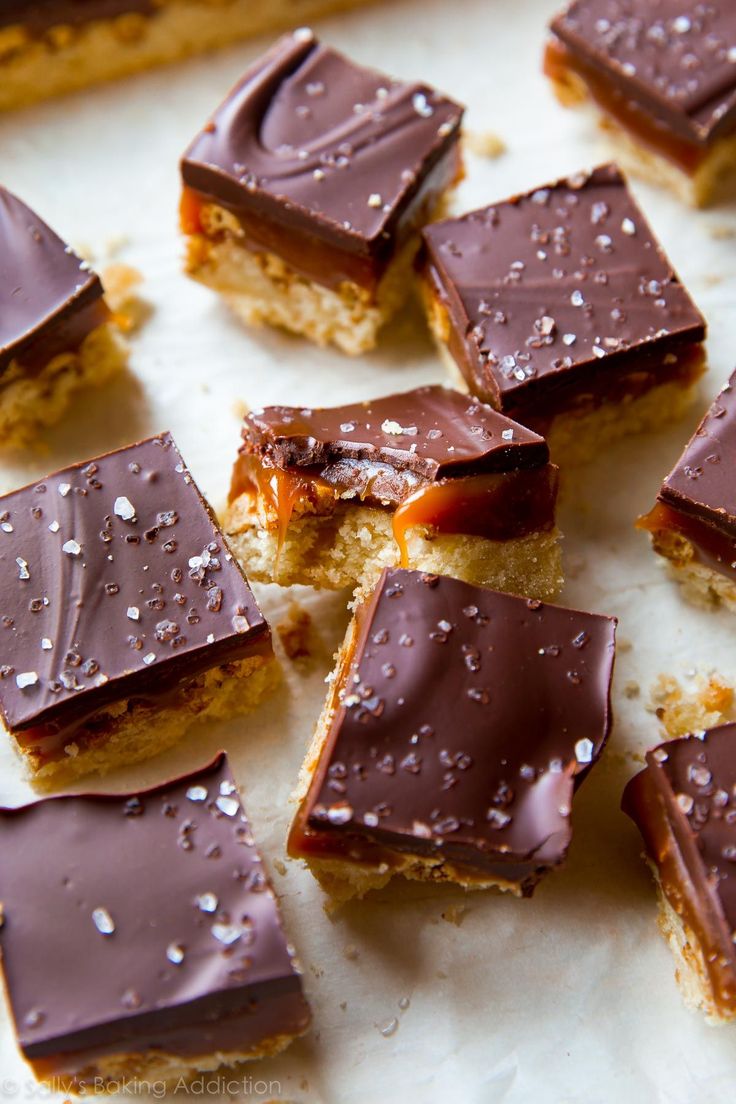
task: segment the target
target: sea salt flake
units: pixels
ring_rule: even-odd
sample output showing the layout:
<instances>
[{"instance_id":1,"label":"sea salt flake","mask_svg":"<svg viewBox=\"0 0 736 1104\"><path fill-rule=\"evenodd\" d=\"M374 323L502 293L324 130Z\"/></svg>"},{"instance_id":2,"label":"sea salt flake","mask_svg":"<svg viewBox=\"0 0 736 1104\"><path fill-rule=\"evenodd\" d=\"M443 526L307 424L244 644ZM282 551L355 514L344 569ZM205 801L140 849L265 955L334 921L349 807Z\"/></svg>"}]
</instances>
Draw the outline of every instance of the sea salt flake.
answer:
<instances>
[{"instance_id":1,"label":"sea salt flake","mask_svg":"<svg viewBox=\"0 0 736 1104\"><path fill-rule=\"evenodd\" d=\"M73 556L77 556L81 554L82 549L80 544L74 539L70 539L62 545L62 551Z\"/></svg>"},{"instance_id":2,"label":"sea salt flake","mask_svg":"<svg viewBox=\"0 0 736 1104\"><path fill-rule=\"evenodd\" d=\"M215 894L207 892L195 897L195 903L200 911L207 913L213 913L217 910L219 902Z\"/></svg>"},{"instance_id":3,"label":"sea salt flake","mask_svg":"<svg viewBox=\"0 0 736 1104\"><path fill-rule=\"evenodd\" d=\"M180 965L184 961L185 953L184 947L180 944L172 941L167 947L166 956L170 962L176 965Z\"/></svg>"},{"instance_id":4,"label":"sea salt flake","mask_svg":"<svg viewBox=\"0 0 736 1104\"><path fill-rule=\"evenodd\" d=\"M25 689L37 685L39 680L38 674L34 671L27 672L23 672L16 675L16 683L19 689Z\"/></svg>"},{"instance_id":5,"label":"sea salt flake","mask_svg":"<svg viewBox=\"0 0 736 1104\"><path fill-rule=\"evenodd\" d=\"M19 569L19 573L18 578L21 580L26 580L30 579L30 573L28 567L28 563L21 557L16 557L16 563Z\"/></svg>"},{"instance_id":6,"label":"sea salt flake","mask_svg":"<svg viewBox=\"0 0 736 1104\"><path fill-rule=\"evenodd\" d=\"M115 924L110 914L106 908L102 907L98 907L93 910L92 915L93 922L100 933L106 936L112 935L115 931Z\"/></svg>"},{"instance_id":7,"label":"sea salt flake","mask_svg":"<svg viewBox=\"0 0 736 1104\"><path fill-rule=\"evenodd\" d=\"M587 738L583 738L576 742L574 749L576 758L579 763L588 763L592 762L594 747L593 742Z\"/></svg>"},{"instance_id":8,"label":"sea salt flake","mask_svg":"<svg viewBox=\"0 0 736 1104\"><path fill-rule=\"evenodd\" d=\"M200 785L193 785L187 789L186 796L189 801L200 803L206 801L208 796L208 792L206 788Z\"/></svg>"},{"instance_id":9,"label":"sea salt flake","mask_svg":"<svg viewBox=\"0 0 736 1104\"><path fill-rule=\"evenodd\" d=\"M219 923L212 925L211 932L215 938L226 946L230 946L235 943L241 938L242 930L233 924Z\"/></svg>"},{"instance_id":10,"label":"sea salt flake","mask_svg":"<svg viewBox=\"0 0 736 1104\"><path fill-rule=\"evenodd\" d=\"M235 798L224 796L219 796L215 802L217 808L225 815L229 817L233 817L239 812L240 806L239 802Z\"/></svg>"},{"instance_id":11,"label":"sea salt flake","mask_svg":"<svg viewBox=\"0 0 736 1104\"><path fill-rule=\"evenodd\" d=\"M115 499L113 508L115 515L126 521L133 520L136 516L136 512L134 507L128 498L124 496L120 496Z\"/></svg>"},{"instance_id":12,"label":"sea salt flake","mask_svg":"<svg viewBox=\"0 0 736 1104\"><path fill-rule=\"evenodd\" d=\"M128 618L134 621L138 621L140 618L140 611L138 607L132 606L127 609L126 613Z\"/></svg>"}]
</instances>

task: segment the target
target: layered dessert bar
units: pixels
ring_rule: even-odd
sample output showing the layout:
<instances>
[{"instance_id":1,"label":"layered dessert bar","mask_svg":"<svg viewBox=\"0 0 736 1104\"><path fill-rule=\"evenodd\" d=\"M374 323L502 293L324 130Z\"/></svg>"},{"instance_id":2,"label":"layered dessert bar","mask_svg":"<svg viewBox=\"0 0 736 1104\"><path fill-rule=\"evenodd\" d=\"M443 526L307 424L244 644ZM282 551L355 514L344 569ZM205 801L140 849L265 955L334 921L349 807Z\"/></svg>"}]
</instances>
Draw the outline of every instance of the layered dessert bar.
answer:
<instances>
[{"instance_id":1,"label":"layered dessert bar","mask_svg":"<svg viewBox=\"0 0 736 1104\"><path fill-rule=\"evenodd\" d=\"M617 167L608 164L425 229L420 279L430 326L441 351L465 387L500 410L547 437L554 460L583 463L598 454L606 444L628 434L653 429L680 416L692 400L696 381L705 369L705 323L662 250Z\"/></svg>"},{"instance_id":2,"label":"layered dessert bar","mask_svg":"<svg viewBox=\"0 0 736 1104\"><path fill-rule=\"evenodd\" d=\"M611 725L610 686L614 657L615 620L480 588L451 578L398 569L385 571L373 596L357 609L338 660L325 707L303 768L299 808L289 836L289 854L304 859L335 904L383 886L396 874L419 880L452 882L471 889L494 887L528 897L543 874L563 864L571 838L571 807L574 791L599 757Z\"/></svg>"},{"instance_id":3,"label":"layered dessert bar","mask_svg":"<svg viewBox=\"0 0 736 1104\"><path fill-rule=\"evenodd\" d=\"M226 718L253 706L278 682L269 629L245 579L170 436L163 434L58 472L37 483L0 497L0 714L34 781L44 786L62 784L80 775L147 758L174 744L195 720Z\"/></svg>"},{"instance_id":4,"label":"layered dessert bar","mask_svg":"<svg viewBox=\"0 0 736 1104\"><path fill-rule=\"evenodd\" d=\"M552 22L543 65L560 101L568 107L589 107L615 146L616 155L624 167L653 182L667 186L688 203L703 206L736 193L736 9L731 0L711 0L707 3L689 3L684 0L575 0Z\"/></svg>"},{"instance_id":5,"label":"layered dessert bar","mask_svg":"<svg viewBox=\"0 0 736 1104\"><path fill-rule=\"evenodd\" d=\"M398 565L444 574L534 597L552 597L563 584L555 516L558 476L543 439L474 398L437 386L429 386L367 402L322 409L270 407L247 414L242 431L243 442L233 472L229 506L222 524L235 553L255 580L289 585L298 583L334 589L357 584L372 587L384 566Z\"/></svg>"},{"instance_id":6,"label":"layered dessert bar","mask_svg":"<svg viewBox=\"0 0 736 1104\"><path fill-rule=\"evenodd\" d=\"M736 881L733 874L736 857L736 724L728 724L663 744L646 754L647 767L630 781L624 793L623 808L639 827L657 886L660 907L659 926L677 961L676 977L686 1004L702 1010L712 1024L736 1020Z\"/></svg>"},{"instance_id":7,"label":"layered dessert bar","mask_svg":"<svg viewBox=\"0 0 736 1104\"><path fill-rule=\"evenodd\" d=\"M367 0L4 0L0 8L0 110L11 109L225 45L230 42L371 2Z\"/></svg>"},{"instance_id":8,"label":"layered dessert bar","mask_svg":"<svg viewBox=\"0 0 736 1104\"><path fill-rule=\"evenodd\" d=\"M283 931L278 906L258 852L225 754L204 769L151 790L125 795L90 794L51 798L18 808L0 808L0 837L4 856L0 876L3 922L0 939L5 986L21 1052L40 1082L54 1091L87 1094L138 1084L175 1084L195 1074L277 1053L309 1028L310 1015L290 946Z\"/></svg>"},{"instance_id":9,"label":"layered dessert bar","mask_svg":"<svg viewBox=\"0 0 736 1104\"><path fill-rule=\"evenodd\" d=\"M303 30L282 38L267 54L255 62L188 149L182 160L181 226L187 238L186 272L217 292L247 324L268 323L305 336L321 345L333 343L346 353L359 354L375 346L377 331L403 303L411 288L411 268L421 226L440 213L449 188L463 175L458 133L463 109L424 84L399 82L354 63Z\"/></svg>"},{"instance_id":10,"label":"layered dessert bar","mask_svg":"<svg viewBox=\"0 0 736 1104\"><path fill-rule=\"evenodd\" d=\"M18 198L0 186L0 442L4 448L27 444L45 427L59 421L76 394L105 383L125 366L127 353L113 315L105 301L103 286L98 276L45 223Z\"/></svg>"},{"instance_id":11,"label":"layered dessert bar","mask_svg":"<svg viewBox=\"0 0 736 1104\"><path fill-rule=\"evenodd\" d=\"M654 508L637 522L639 527L649 532L654 550L667 559L672 573L688 598L700 605L723 604L736 612L736 487L732 474L736 456L736 397L734 393L736 371L708 411L671 472L663 482Z\"/></svg>"}]
</instances>

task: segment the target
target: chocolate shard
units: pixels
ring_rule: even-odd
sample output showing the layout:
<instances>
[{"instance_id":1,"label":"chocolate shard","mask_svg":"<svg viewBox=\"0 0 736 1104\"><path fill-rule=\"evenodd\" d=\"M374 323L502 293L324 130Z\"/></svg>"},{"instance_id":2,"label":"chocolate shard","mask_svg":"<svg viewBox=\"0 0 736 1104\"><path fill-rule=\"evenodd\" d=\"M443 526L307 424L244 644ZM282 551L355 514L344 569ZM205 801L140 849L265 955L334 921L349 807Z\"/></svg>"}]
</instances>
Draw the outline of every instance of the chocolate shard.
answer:
<instances>
[{"instance_id":1,"label":"chocolate shard","mask_svg":"<svg viewBox=\"0 0 736 1104\"><path fill-rule=\"evenodd\" d=\"M736 373L735 371L706 414L671 472L664 481L658 496L659 500L682 513L695 517L727 533L736 538L736 490L732 476L733 466L736 460Z\"/></svg>"},{"instance_id":2,"label":"chocolate shard","mask_svg":"<svg viewBox=\"0 0 736 1104\"><path fill-rule=\"evenodd\" d=\"M261 641L267 646L270 634L240 567L232 557L170 434L166 433L66 469L0 498L0 708L5 724L14 734L46 725L45 735L83 721L107 702L123 698L156 699L191 676L220 663L239 658Z\"/></svg>"},{"instance_id":3,"label":"chocolate shard","mask_svg":"<svg viewBox=\"0 0 736 1104\"><path fill-rule=\"evenodd\" d=\"M16 196L0 186L0 372L16 361L24 367L34 368L43 364L59 353L75 350L91 330L105 321L109 313L103 301L103 288L98 276L32 211Z\"/></svg>"},{"instance_id":4,"label":"chocolate shard","mask_svg":"<svg viewBox=\"0 0 736 1104\"><path fill-rule=\"evenodd\" d=\"M385 571L371 601L357 611L357 639L335 689L335 707L320 760L289 843L294 854L364 860L408 853L453 864L469 882L498 883L529 895L542 873L563 863L571 837L571 801L576 787L600 755L611 725L610 686L614 656L615 619L556 607L475 586L450 578L397 569Z\"/></svg>"},{"instance_id":5,"label":"chocolate shard","mask_svg":"<svg viewBox=\"0 0 736 1104\"><path fill-rule=\"evenodd\" d=\"M173 1054L195 1062L209 1055L258 1053L270 1040L301 1034L309 1025L309 1011L282 927L277 904L259 857L225 754L196 773L136 794L63 796L14 809L0 809L0 834L4 855L0 875L4 920L0 936L4 975L20 1047L40 1074L71 1073L93 1068L100 1056Z\"/></svg>"},{"instance_id":6,"label":"chocolate shard","mask_svg":"<svg viewBox=\"0 0 736 1104\"><path fill-rule=\"evenodd\" d=\"M262 463L283 470L304 471L333 486L338 493L353 493L394 503L402 501L419 486L447 478L487 472L499 472L544 467L550 458L545 440L475 399L439 386L428 386L370 401L329 408L270 407L249 413L244 421L242 456L256 455Z\"/></svg>"},{"instance_id":7,"label":"chocolate shard","mask_svg":"<svg viewBox=\"0 0 736 1104\"><path fill-rule=\"evenodd\" d=\"M623 102L632 102L656 119L660 126L693 144L704 145L734 130L736 119L736 10L730 0L711 0L706 4L687 4L677 0L579 0L551 22L552 31L574 58L580 58L608 82Z\"/></svg>"},{"instance_id":8,"label":"chocolate shard","mask_svg":"<svg viewBox=\"0 0 736 1104\"><path fill-rule=\"evenodd\" d=\"M248 235L264 234L263 219L283 233L310 235L310 256L315 242L330 246L331 282L357 277L353 267L341 269L340 254L352 255L374 267L388 262L405 230L412 229L415 203L432 170L457 143L462 108L424 84L399 82L355 64L304 30L285 37L252 66L184 155L181 168L184 184L199 195L248 220ZM320 266L305 255L302 267Z\"/></svg>"},{"instance_id":9,"label":"chocolate shard","mask_svg":"<svg viewBox=\"0 0 736 1104\"><path fill-rule=\"evenodd\" d=\"M736 1018L736 879L734 875L736 849L736 724L726 724L705 732L664 743L646 754L647 767L630 781L624 793L622 807L640 829L663 894L671 909L666 925L681 925L688 944L681 966L686 973L695 970L694 982L701 990L701 1006L716 1019Z\"/></svg>"},{"instance_id":10,"label":"chocolate shard","mask_svg":"<svg viewBox=\"0 0 736 1104\"><path fill-rule=\"evenodd\" d=\"M656 383L671 364L675 372L679 358L705 337L705 322L667 259L615 166L608 164L457 218L432 224L423 231L425 250L423 272L429 288L449 316L449 349L472 391L502 410L521 419L571 407L600 389L609 396L631 370Z\"/></svg>"}]
</instances>

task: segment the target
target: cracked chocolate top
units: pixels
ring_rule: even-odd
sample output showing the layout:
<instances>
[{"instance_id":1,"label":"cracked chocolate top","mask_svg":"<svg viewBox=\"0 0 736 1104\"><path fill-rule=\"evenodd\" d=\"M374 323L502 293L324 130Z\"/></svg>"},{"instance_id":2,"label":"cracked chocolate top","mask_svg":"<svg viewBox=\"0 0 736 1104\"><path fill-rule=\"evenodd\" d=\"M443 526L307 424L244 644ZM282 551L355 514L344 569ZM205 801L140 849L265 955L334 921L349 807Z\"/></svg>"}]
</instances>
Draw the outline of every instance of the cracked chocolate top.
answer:
<instances>
[{"instance_id":1,"label":"cracked chocolate top","mask_svg":"<svg viewBox=\"0 0 736 1104\"><path fill-rule=\"evenodd\" d=\"M506 411L529 406L561 386L594 388L596 375L635 352L640 356L667 355L668 346L703 340L706 324L670 264L615 166L609 164L460 217L425 227L425 276L450 316L450 348L475 391Z\"/></svg>"},{"instance_id":2,"label":"cracked chocolate top","mask_svg":"<svg viewBox=\"0 0 736 1104\"><path fill-rule=\"evenodd\" d=\"M156 696L190 675L242 655L259 640L268 641L268 629L248 585L169 434L163 434L58 472L35 484L0 497L0 712L11 731L49 722L60 725L113 699Z\"/></svg>"},{"instance_id":3,"label":"cracked chocolate top","mask_svg":"<svg viewBox=\"0 0 736 1104\"><path fill-rule=\"evenodd\" d=\"M301 1033L308 1025L309 1013L281 924L277 904L265 874L225 754L204 770L136 794L63 796L0 812L0 838L4 855L0 875L3 922L0 934L3 969L20 1045L29 1059L106 1046L133 1051L169 1043L175 1052L206 1054L221 1048L243 1052L269 1036ZM229 1044L219 1034L238 1013L249 1014L234 1021L238 1031ZM276 1019L270 1007L278 1000Z\"/></svg>"},{"instance_id":4,"label":"cracked chocolate top","mask_svg":"<svg viewBox=\"0 0 736 1104\"><path fill-rule=\"evenodd\" d=\"M94 327L106 319L107 311L102 301L103 289L98 276L36 215L19 199L0 186L0 372L15 360L22 364L46 361L58 353L74 350Z\"/></svg>"},{"instance_id":5,"label":"cracked chocolate top","mask_svg":"<svg viewBox=\"0 0 736 1104\"><path fill-rule=\"evenodd\" d=\"M693 515L736 536L736 489L733 476L733 467L736 462L736 414L735 371L707 412L671 473L666 477L658 496L659 500L685 513Z\"/></svg>"},{"instance_id":6,"label":"cracked chocolate top","mask_svg":"<svg viewBox=\"0 0 736 1104\"><path fill-rule=\"evenodd\" d=\"M355 64L331 48L321 45L310 31L303 30L284 37L247 72L184 155L181 171L185 185L237 213L267 216L287 226L307 232L346 251L369 254L390 252L398 224L434 165L457 141L462 108L424 84L399 82Z\"/></svg>"},{"instance_id":7,"label":"cracked chocolate top","mask_svg":"<svg viewBox=\"0 0 736 1104\"><path fill-rule=\"evenodd\" d=\"M709 0L703 4L681 0L577 0L550 24L553 32L571 50L602 71L618 90L656 116L680 136L704 144L736 127L736 9L731 0Z\"/></svg>"},{"instance_id":8,"label":"cracked chocolate top","mask_svg":"<svg viewBox=\"0 0 736 1104\"><path fill-rule=\"evenodd\" d=\"M531 863L542 869L563 860L571 837L571 801L576 784L600 755L611 724L609 694L614 654L615 620L508 595L455 580L404 570L385 571L370 605L359 611L359 635L308 803L307 824L321 831L362 836L407 848L445 848L510 863Z\"/></svg>"}]
</instances>

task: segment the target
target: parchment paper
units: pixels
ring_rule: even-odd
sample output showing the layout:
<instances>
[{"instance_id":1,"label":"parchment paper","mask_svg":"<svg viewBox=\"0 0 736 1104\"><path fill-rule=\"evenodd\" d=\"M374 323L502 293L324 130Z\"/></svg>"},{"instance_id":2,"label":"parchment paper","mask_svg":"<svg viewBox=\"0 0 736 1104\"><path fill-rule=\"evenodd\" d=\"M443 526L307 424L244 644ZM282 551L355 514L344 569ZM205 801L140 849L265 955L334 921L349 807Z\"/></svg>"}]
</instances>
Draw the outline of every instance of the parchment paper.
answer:
<instances>
[{"instance_id":1,"label":"parchment paper","mask_svg":"<svg viewBox=\"0 0 736 1104\"><path fill-rule=\"evenodd\" d=\"M657 720L645 707L657 673L715 669L736 680L736 620L724 614L700 612L683 603L631 521L648 506L698 417L736 362L736 209L693 214L662 193L636 183L635 192L710 324L710 371L703 381L702 400L687 421L651 440L628 439L572 483L562 513L568 576L563 602L620 616L621 650L616 671L616 724L607 753L575 799L573 843L567 869L544 880L531 900L399 884L328 920L316 882L284 853L290 793L325 690L323 681L346 623L345 595L299 593L316 626L307 668L285 662L286 688L253 717L196 731L173 753L104 781L115 790L150 783L198 766L223 745L229 751L305 971L305 986L314 1011L314 1030L280 1058L213 1080L212 1098L281 1098L313 1104L378 1103L553 1104L702 1104L733 1099L736 1078L736 1028L713 1029L682 1006L673 977L673 962L656 929L654 893L634 828L617 809L624 781L640 766L635 757L661 737ZM182 277L176 219L179 153L264 42L258 42L0 119L0 176L73 244L86 247L99 267L114 256L141 269L153 315L133 343L133 376L79 404L43 453L1 460L0 483L7 490L59 466L170 427L203 490L217 505L223 501L239 435L237 404L348 402L444 378L418 312L409 311L388 330L378 352L354 361L270 331L247 332L234 322L213 295ZM555 0L393 0L321 26L322 35L360 60L397 75L427 79L469 105L468 127L501 134L509 150L495 161L471 156L457 211L486 203L606 158L593 128L556 104L539 71L545 24ZM3 1009L0 1024L0 1101L38 1099ZM1 740L1 802L18 803L31 797L14 755ZM294 595L275 588L259 589L267 615L276 623ZM622 687L633 679L642 686L638 697L626 698Z\"/></svg>"}]
</instances>

